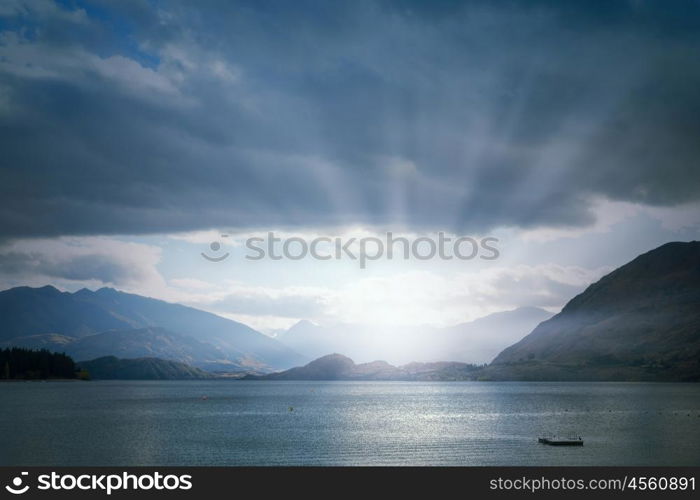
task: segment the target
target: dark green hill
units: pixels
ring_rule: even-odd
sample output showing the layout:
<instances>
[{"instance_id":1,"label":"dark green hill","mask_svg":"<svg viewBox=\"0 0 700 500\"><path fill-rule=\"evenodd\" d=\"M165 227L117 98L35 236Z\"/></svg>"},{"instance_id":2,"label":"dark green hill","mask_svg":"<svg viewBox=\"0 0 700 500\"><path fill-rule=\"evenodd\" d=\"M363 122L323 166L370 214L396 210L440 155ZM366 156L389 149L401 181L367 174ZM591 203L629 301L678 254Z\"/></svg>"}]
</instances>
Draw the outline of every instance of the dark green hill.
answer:
<instances>
[{"instance_id":1,"label":"dark green hill","mask_svg":"<svg viewBox=\"0 0 700 500\"><path fill-rule=\"evenodd\" d=\"M317 380L321 381L344 380L401 380L405 381L416 380L474 380L479 372L480 366L457 362L413 363L398 367L392 365L384 361L375 361L367 363L355 364L353 360L340 354L334 353L319 358L303 366L294 368L281 372L264 375L250 375L244 378L251 380Z\"/></svg>"},{"instance_id":2,"label":"dark green hill","mask_svg":"<svg viewBox=\"0 0 700 500\"><path fill-rule=\"evenodd\" d=\"M35 350L15 347L6 349L0 349L0 380L31 379L49 379L53 378L66 379L76 378L76 367L73 359L63 353L53 353L45 349Z\"/></svg>"},{"instance_id":3,"label":"dark green hill","mask_svg":"<svg viewBox=\"0 0 700 500\"><path fill-rule=\"evenodd\" d=\"M542 323L523 339L498 355L487 371L487 376L494 379L638 380L700 380L700 242L669 243L642 255L607 275L570 301L559 314Z\"/></svg>"},{"instance_id":4,"label":"dark green hill","mask_svg":"<svg viewBox=\"0 0 700 500\"><path fill-rule=\"evenodd\" d=\"M214 378L211 374L183 363L155 358L119 359L113 356L107 356L88 361L78 363L81 369L87 370L91 379L149 380L189 380Z\"/></svg>"}]
</instances>

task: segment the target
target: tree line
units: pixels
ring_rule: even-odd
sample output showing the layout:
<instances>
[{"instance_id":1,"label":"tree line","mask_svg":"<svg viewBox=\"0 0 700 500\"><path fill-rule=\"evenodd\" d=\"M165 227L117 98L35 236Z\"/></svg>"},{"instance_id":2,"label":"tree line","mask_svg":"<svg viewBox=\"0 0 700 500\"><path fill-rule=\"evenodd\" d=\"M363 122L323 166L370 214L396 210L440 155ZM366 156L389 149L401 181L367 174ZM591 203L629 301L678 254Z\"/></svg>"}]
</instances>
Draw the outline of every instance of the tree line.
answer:
<instances>
[{"instance_id":1,"label":"tree line","mask_svg":"<svg viewBox=\"0 0 700 500\"><path fill-rule=\"evenodd\" d=\"M45 349L35 350L14 347L0 350L0 379L37 379L60 378L68 379L73 378L83 378L82 374L78 372L74 360L69 356L63 353L54 353Z\"/></svg>"}]
</instances>

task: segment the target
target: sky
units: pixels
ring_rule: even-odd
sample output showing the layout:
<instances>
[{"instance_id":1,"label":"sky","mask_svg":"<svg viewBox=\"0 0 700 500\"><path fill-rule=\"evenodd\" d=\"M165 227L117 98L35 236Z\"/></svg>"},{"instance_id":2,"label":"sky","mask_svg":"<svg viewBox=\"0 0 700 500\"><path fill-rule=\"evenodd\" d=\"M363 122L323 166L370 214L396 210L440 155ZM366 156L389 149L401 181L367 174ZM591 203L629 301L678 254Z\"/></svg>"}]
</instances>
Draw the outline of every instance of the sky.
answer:
<instances>
[{"instance_id":1,"label":"sky","mask_svg":"<svg viewBox=\"0 0 700 500\"><path fill-rule=\"evenodd\" d=\"M616 267L666 242L698 239L700 231L700 3L692 1L411 2L407 1L291 2L30 1L4 0L0 7L0 289L51 284L68 291L106 286L199 307L273 333L305 318L316 322L446 326L520 306L538 306L555 312L589 284ZM387 231L411 239L449 237L497 238L497 259L377 258L361 268L355 259L248 259L247 239L272 233L283 238L385 238ZM201 254L229 256L216 263Z\"/></svg>"}]
</instances>

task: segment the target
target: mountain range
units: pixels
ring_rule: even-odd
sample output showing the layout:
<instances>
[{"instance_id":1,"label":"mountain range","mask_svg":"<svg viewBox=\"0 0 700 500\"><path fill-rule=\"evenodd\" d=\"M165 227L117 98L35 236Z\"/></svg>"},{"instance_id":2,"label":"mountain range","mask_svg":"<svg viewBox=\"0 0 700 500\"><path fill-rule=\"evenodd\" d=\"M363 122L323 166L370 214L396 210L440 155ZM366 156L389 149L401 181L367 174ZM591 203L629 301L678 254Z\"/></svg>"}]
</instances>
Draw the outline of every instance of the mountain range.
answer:
<instances>
[{"instance_id":1,"label":"mountain range","mask_svg":"<svg viewBox=\"0 0 700 500\"><path fill-rule=\"evenodd\" d=\"M215 378L212 374L184 363L156 358L119 359L113 356L107 356L79 363L79 368L87 371L91 379L147 380L198 380Z\"/></svg>"},{"instance_id":2,"label":"mountain range","mask_svg":"<svg viewBox=\"0 0 700 500\"><path fill-rule=\"evenodd\" d=\"M202 365L210 368L217 367L221 369L233 366L233 362L226 362L225 355L221 349L209 343L199 341L192 337L174 333L159 327L125 330L112 330L78 338L55 334L34 335L12 339L6 343L17 347L34 348L43 348L68 354L74 359L82 361L111 355L126 358L154 357L186 363L192 365Z\"/></svg>"},{"instance_id":3,"label":"mountain range","mask_svg":"<svg viewBox=\"0 0 700 500\"><path fill-rule=\"evenodd\" d=\"M43 347L70 353L79 361L107 355L118 355L122 357L159 357L188 363L201 368L226 371L283 369L304 362L308 359L277 341L243 324L193 308L105 288L94 291L83 289L74 293L62 292L51 286L41 288L19 287L0 292L0 345L13 345L27 347Z\"/></svg>"},{"instance_id":4,"label":"mountain range","mask_svg":"<svg viewBox=\"0 0 700 500\"><path fill-rule=\"evenodd\" d=\"M700 242L671 242L638 257L600 279L568 302L561 312L548 319L548 312L533 308L523 308L491 315L472 322L443 329L414 328L389 330L346 325L330 328L303 321L273 339L237 322L188 307L105 288L95 291L62 292L50 286L39 288L20 287L0 292L0 346L19 346L65 352L82 362L107 356L125 358L118 363L112 358L94 365L113 374L128 365L132 373L178 373L185 378L197 378L197 372L187 374L172 364L159 371L154 368L154 357L212 371L257 372L249 379L360 380L621 380L700 381ZM359 364L340 354L325 355L345 349L344 353L361 353ZM366 359L378 353L392 353L391 362ZM137 371L125 360L143 358ZM423 361L411 363L393 361L401 358ZM480 366L500 351L488 366Z\"/></svg>"},{"instance_id":5,"label":"mountain range","mask_svg":"<svg viewBox=\"0 0 700 500\"><path fill-rule=\"evenodd\" d=\"M412 361L427 362L446 360L477 364L488 363L505 348L520 340L541 322L552 316L548 311L534 307L522 307L509 311L497 312L475 320L444 328L395 326L385 327L357 324L340 324L329 326L321 326L305 320L299 322L286 331L280 332L276 338L285 345L312 358L317 358L329 353L340 352L356 360L367 361L382 359L398 364L405 364Z\"/></svg>"},{"instance_id":6,"label":"mountain range","mask_svg":"<svg viewBox=\"0 0 700 500\"><path fill-rule=\"evenodd\" d=\"M458 372L458 378L447 376L444 368L428 370L427 375L433 380L587 380L700 381L700 242L672 242L641 255L605 276L568 302L561 312L537 325L532 332L505 349L487 366L448 367ZM415 380L408 365L395 367L384 362L357 364L343 355L324 356L304 366L256 378L269 379L298 380Z\"/></svg>"},{"instance_id":7,"label":"mountain range","mask_svg":"<svg viewBox=\"0 0 700 500\"><path fill-rule=\"evenodd\" d=\"M379 361L357 364L351 359L340 354L334 353L317 359L304 366L294 368L281 372L262 375L248 375L243 379L252 380L368 380L423 381L438 380L442 381L473 380L480 371L480 367L470 364L454 362L419 363L415 362L401 366L394 366L384 361Z\"/></svg>"}]
</instances>

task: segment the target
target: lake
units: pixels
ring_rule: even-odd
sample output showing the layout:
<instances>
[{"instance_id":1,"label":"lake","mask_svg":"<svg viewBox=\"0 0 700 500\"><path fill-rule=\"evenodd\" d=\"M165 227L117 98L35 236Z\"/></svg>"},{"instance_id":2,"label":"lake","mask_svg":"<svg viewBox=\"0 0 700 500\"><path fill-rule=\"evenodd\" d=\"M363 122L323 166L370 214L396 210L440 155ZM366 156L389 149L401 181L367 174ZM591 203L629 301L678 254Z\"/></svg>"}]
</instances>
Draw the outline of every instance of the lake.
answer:
<instances>
[{"instance_id":1,"label":"lake","mask_svg":"<svg viewBox=\"0 0 700 500\"><path fill-rule=\"evenodd\" d=\"M700 384L606 383L339 382L205 381L97 381L89 382L21 382L0 384L2 407L0 414L0 465L391 465L700 465ZM536 443L539 434L582 435L584 447L551 447Z\"/></svg>"}]
</instances>

